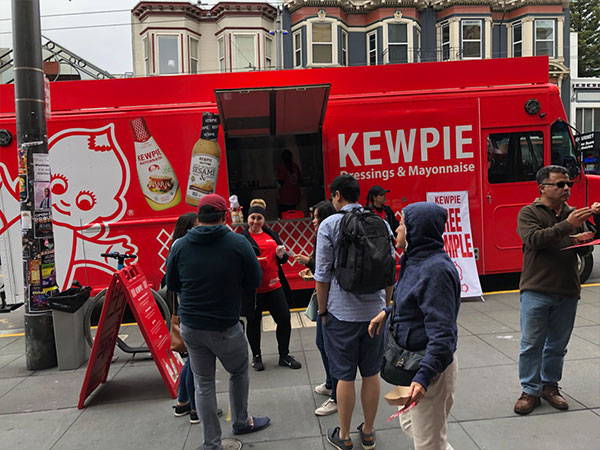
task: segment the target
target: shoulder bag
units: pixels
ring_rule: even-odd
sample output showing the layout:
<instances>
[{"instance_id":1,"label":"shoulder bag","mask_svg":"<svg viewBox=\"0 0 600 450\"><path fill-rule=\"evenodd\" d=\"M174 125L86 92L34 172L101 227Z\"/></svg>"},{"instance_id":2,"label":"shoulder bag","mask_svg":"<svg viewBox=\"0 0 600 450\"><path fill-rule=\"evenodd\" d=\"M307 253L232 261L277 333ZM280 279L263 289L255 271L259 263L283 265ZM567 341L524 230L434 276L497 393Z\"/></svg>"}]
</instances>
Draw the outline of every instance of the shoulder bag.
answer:
<instances>
[{"instance_id":1,"label":"shoulder bag","mask_svg":"<svg viewBox=\"0 0 600 450\"><path fill-rule=\"evenodd\" d=\"M385 381L393 385L400 386L409 386L420 367L420 364L425 355L425 350L417 351L411 351L404 348L398 344L393 328L393 318L395 314L396 303L394 302L392 311L389 317L385 342L384 352L380 374Z\"/></svg>"}]
</instances>

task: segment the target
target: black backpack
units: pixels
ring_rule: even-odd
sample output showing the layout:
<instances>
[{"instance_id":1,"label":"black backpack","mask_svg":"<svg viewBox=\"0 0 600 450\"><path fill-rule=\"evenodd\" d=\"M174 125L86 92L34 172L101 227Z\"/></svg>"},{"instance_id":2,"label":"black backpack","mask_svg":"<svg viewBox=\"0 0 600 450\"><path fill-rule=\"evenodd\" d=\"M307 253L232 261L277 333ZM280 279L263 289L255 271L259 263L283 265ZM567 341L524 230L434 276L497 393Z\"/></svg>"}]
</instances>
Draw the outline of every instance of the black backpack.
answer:
<instances>
[{"instance_id":1,"label":"black backpack","mask_svg":"<svg viewBox=\"0 0 600 450\"><path fill-rule=\"evenodd\" d=\"M370 211L356 208L350 211L341 211L344 215L340 223L340 231L334 266L334 272L339 284L345 290L357 294L365 294L372 293L392 285L394 281L395 261L391 251L393 239L384 220Z\"/></svg>"}]
</instances>

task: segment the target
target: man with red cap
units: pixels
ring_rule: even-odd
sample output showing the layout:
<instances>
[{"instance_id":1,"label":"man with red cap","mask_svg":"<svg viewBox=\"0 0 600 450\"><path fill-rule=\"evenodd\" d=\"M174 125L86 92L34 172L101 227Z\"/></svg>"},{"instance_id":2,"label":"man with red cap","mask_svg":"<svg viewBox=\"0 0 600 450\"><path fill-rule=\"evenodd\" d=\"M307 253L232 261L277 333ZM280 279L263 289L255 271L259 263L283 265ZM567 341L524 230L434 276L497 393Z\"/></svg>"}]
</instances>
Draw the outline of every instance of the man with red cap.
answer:
<instances>
[{"instance_id":1,"label":"man with red cap","mask_svg":"<svg viewBox=\"0 0 600 450\"><path fill-rule=\"evenodd\" d=\"M249 376L248 371L248 344L240 319L240 310L244 291L255 291L261 282L261 270L253 250L248 241L225 226L226 204L225 199L215 193L200 198L198 214L199 225L189 230L186 235L173 243L168 259L166 277L168 289L178 294L181 333L187 347L195 382L196 405L204 428L204 450L242 447L239 441L227 442L221 440L221 429L218 416L215 383L216 358L230 374L230 398L234 434L244 434L261 430L270 424L269 417L253 417L248 415Z\"/></svg>"}]
</instances>

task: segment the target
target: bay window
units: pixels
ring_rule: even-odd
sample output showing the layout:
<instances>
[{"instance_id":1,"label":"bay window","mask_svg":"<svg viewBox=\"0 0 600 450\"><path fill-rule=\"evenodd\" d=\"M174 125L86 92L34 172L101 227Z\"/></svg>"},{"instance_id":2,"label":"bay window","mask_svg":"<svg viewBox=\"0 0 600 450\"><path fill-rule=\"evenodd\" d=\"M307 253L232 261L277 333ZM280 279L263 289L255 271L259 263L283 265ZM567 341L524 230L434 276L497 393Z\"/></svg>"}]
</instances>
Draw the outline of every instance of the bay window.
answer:
<instances>
[{"instance_id":1,"label":"bay window","mask_svg":"<svg viewBox=\"0 0 600 450\"><path fill-rule=\"evenodd\" d=\"M551 58L555 58L555 21L551 19L546 19L542 20L535 20L535 56L548 56Z\"/></svg>"},{"instance_id":2,"label":"bay window","mask_svg":"<svg viewBox=\"0 0 600 450\"><path fill-rule=\"evenodd\" d=\"M408 63L408 25L405 23L390 23L388 26L388 59L389 63Z\"/></svg>"},{"instance_id":3,"label":"bay window","mask_svg":"<svg viewBox=\"0 0 600 450\"><path fill-rule=\"evenodd\" d=\"M312 22L312 64L333 64L333 40L332 23L324 22Z\"/></svg>"},{"instance_id":4,"label":"bay window","mask_svg":"<svg viewBox=\"0 0 600 450\"><path fill-rule=\"evenodd\" d=\"M461 20L461 43L462 59L478 59L482 58L482 40L483 29L481 20Z\"/></svg>"},{"instance_id":5,"label":"bay window","mask_svg":"<svg viewBox=\"0 0 600 450\"><path fill-rule=\"evenodd\" d=\"M179 47L180 37L179 35L157 35L158 45L158 58L159 74L177 74L181 72L180 63L180 51Z\"/></svg>"}]
</instances>

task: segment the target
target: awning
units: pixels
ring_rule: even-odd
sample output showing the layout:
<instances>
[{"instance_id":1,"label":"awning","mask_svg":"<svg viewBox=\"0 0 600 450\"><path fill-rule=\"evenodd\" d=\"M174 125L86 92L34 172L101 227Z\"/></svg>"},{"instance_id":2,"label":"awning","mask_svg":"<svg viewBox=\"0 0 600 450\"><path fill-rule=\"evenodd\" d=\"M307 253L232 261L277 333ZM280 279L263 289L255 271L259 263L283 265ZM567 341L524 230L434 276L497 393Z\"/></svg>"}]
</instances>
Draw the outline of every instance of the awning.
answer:
<instances>
[{"instance_id":1,"label":"awning","mask_svg":"<svg viewBox=\"0 0 600 450\"><path fill-rule=\"evenodd\" d=\"M325 114L330 84L316 85L239 89L215 90L216 98L224 129L228 137L307 134L320 132Z\"/></svg>"}]
</instances>

